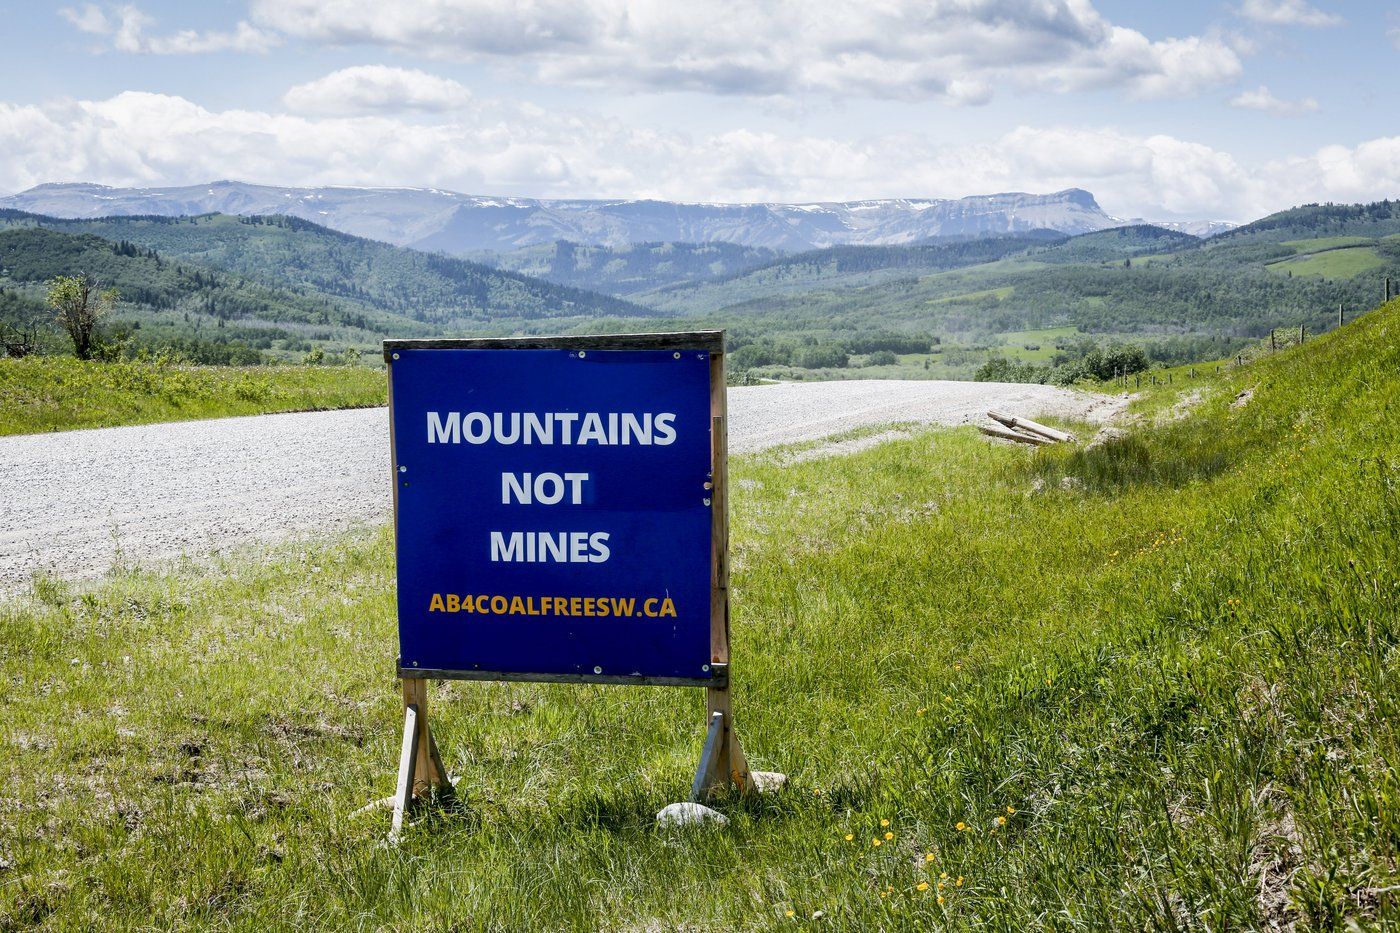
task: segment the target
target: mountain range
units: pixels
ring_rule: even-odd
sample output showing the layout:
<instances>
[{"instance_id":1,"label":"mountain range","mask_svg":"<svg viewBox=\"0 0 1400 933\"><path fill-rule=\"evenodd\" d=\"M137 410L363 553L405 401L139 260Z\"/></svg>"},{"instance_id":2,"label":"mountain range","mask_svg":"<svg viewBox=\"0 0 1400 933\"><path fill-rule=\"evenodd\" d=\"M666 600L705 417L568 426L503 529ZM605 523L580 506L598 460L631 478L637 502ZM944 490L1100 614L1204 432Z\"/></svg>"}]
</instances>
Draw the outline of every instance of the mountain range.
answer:
<instances>
[{"instance_id":1,"label":"mountain range","mask_svg":"<svg viewBox=\"0 0 1400 933\"><path fill-rule=\"evenodd\" d=\"M460 255L489 251L503 252L556 241L615 248L654 242L719 243L790 252L846 245L901 245L935 238L984 236L1046 230L1073 235L1119 226L1126 222L1105 214L1091 193L1076 187L1049 194L1004 193L951 199L895 199L840 202L712 204L643 200L561 200L476 196L429 188L279 187L218 180L209 184L158 188L115 188L86 183L45 184L0 199L0 207L63 218L91 218L122 215L183 216L210 214L295 216L347 233L414 249ZM1229 226L1210 222L1183 224L1167 222L1159 225L1199 235L1214 234Z\"/></svg>"}]
</instances>

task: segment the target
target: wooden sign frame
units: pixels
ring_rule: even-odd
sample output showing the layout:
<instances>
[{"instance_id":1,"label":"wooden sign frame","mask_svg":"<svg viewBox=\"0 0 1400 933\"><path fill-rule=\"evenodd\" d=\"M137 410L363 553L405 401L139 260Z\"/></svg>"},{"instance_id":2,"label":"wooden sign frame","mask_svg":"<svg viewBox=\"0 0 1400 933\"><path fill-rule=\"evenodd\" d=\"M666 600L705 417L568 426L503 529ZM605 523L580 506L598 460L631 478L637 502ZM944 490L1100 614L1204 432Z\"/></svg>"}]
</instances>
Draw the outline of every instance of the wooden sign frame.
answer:
<instances>
[{"instance_id":1,"label":"wooden sign frame","mask_svg":"<svg viewBox=\"0 0 1400 933\"><path fill-rule=\"evenodd\" d=\"M392 367L400 351L416 349L521 349L705 351L709 354L711 443L710 680L605 675L536 675L433 671L397 666L402 688L404 721L394 805L393 834L399 834L407 810L430 793L454 797L454 787L443 764L429 724L428 682L439 679L702 686L706 688L707 730L699 765L692 786L692 799L699 803L732 786L743 794L756 789L733 722L730 668L730 618L728 542L727 415L724 331L583 336L387 340L382 344L389 382L390 445L395 537L398 533L398 466L394 432Z\"/></svg>"}]
</instances>

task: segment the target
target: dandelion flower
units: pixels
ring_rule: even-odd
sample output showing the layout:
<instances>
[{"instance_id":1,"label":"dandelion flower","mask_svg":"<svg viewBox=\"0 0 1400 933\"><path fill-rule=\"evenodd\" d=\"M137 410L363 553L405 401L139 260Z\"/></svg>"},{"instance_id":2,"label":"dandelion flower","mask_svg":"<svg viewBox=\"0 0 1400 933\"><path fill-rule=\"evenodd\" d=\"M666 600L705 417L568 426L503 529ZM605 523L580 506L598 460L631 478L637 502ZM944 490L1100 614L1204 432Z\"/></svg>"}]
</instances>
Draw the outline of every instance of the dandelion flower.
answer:
<instances>
[{"instance_id":1,"label":"dandelion flower","mask_svg":"<svg viewBox=\"0 0 1400 933\"><path fill-rule=\"evenodd\" d=\"M957 831L964 831L966 828L966 824L961 821L957 822L955 827Z\"/></svg>"},{"instance_id":2,"label":"dandelion flower","mask_svg":"<svg viewBox=\"0 0 1400 933\"><path fill-rule=\"evenodd\" d=\"M939 905L943 905L945 900L942 895L938 895L937 902Z\"/></svg>"},{"instance_id":3,"label":"dandelion flower","mask_svg":"<svg viewBox=\"0 0 1400 933\"><path fill-rule=\"evenodd\" d=\"M1008 814L1015 814L1016 812L1015 808L1009 805L1005 808Z\"/></svg>"},{"instance_id":4,"label":"dandelion flower","mask_svg":"<svg viewBox=\"0 0 1400 933\"><path fill-rule=\"evenodd\" d=\"M929 886L928 882L920 882L916 887L917 890L922 892L928 890Z\"/></svg>"},{"instance_id":5,"label":"dandelion flower","mask_svg":"<svg viewBox=\"0 0 1400 933\"><path fill-rule=\"evenodd\" d=\"M998 816L995 821L998 826L1002 826L1005 825L1006 819L1004 816Z\"/></svg>"},{"instance_id":6,"label":"dandelion flower","mask_svg":"<svg viewBox=\"0 0 1400 933\"><path fill-rule=\"evenodd\" d=\"M894 834L891 832L886 832L884 835L884 839L888 841L894 839Z\"/></svg>"},{"instance_id":7,"label":"dandelion flower","mask_svg":"<svg viewBox=\"0 0 1400 933\"><path fill-rule=\"evenodd\" d=\"M881 899L885 898L888 896L888 892L882 891L878 893Z\"/></svg>"},{"instance_id":8,"label":"dandelion flower","mask_svg":"<svg viewBox=\"0 0 1400 933\"><path fill-rule=\"evenodd\" d=\"M941 872L940 875L940 879L942 880L946 880L949 876L947 872Z\"/></svg>"},{"instance_id":9,"label":"dandelion flower","mask_svg":"<svg viewBox=\"0 0 1400 933\"><path fill-rule=\"evenodd\" d=\"M887 819L881 819L880 822L881 827L888 827L890 821Z\"/></svg>"},{"instance_id":10,"label":"dandelion flower","mask_svg":"<svg viewBox=\"0 0 1400 933\"><path fill-rule=\"evenodd\" d=\"M930 863L935 860L935 856L931 853L927 853L925 857L925 862Z\"/></svg>"},{"instance_id":11,"label":"dandelion flower","mask_svg":"<svg viewBox=\"0 0 1400 933\"><path fill-rule=\"evenodd\" d=\"M878 838L874 838L872 841L872 847L878 847L882 845L882 840Z\"/></svg>"},{"instance_id":12,"label":"dandelion flower","mask_svg":"<svg viewBox=\"0 0 1400 933\"><path fill-rule=\"evenodd\" d=\"M847 842L853 841L853 834L847 833L844 838Z\"/></svg>"},{"instance_id":13,"label":"dandelion flower","mask_svg":"<svg viewBox=\"0 0 1400 933\"><path fill-rule=\"evenodd\" d=\"M793 917L795 915L795 911L793 909L789 909L785 911L785 916L789 918Z\"/></svg>"},{"instance_id":14,"label":"dandelion flower","mask_svg":"<svg viewBox=\"0 0 1400 933\"><path fill-rule=\"evenodd\" d=\"M964 878L960 875L955 882L955 886L961 887L963 884Z\"/></svg>"}]
</instances>

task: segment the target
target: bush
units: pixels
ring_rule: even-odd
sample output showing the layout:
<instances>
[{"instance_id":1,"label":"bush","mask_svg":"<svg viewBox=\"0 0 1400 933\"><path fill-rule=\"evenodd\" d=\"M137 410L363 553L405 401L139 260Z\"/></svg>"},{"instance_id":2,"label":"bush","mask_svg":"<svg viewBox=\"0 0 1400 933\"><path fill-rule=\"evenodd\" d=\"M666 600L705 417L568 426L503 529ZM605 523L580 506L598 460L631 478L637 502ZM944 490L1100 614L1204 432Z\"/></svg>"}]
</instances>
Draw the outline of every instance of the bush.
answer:
<instances>
[{"instance_id":1,"label":"bush","mask_svg":"<svg viewBox=\"0 0 1400 933\"><path fill-rule=\"evenodd\" d=\"M1044 383L1050 374L1047 367L1039 367L1029 363L1018 363L1001 356L993 356L976 371L973 381L997 382Z\"/></svg>"},{"instance_id":2,"label":"bush","mask_svg":"<svg viewBox=\"0 0 1400 933\"><path fill-rule=\"evenodd\" d=\"M843 349L832 346L812 346L802 348L797 352L794 364L800 367L810 369L837 368L845 368L849 362L849 355Z\"/></svg>"}]
</instances>

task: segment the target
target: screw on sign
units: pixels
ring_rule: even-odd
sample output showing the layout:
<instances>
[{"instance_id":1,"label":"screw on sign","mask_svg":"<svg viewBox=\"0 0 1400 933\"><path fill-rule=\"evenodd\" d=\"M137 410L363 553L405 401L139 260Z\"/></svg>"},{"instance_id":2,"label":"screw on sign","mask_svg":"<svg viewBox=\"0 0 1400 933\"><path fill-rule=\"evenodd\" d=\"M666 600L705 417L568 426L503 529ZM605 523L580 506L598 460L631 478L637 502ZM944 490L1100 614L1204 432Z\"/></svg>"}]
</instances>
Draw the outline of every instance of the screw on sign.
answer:
<instances>
[{"instance_id":1,"label":"screw on sign","mask_svg":"<svg viewBox=\"0 0 1400 933\"><path fill-rule=\"evenodd\" d=\"M406 710L393 831L399 833L405 811L431 789L452 793L429 726L426 684L434 679L702 687L707 691L707 730L692 796L699 801L730 785L745 793L755 787L733 723L729 687L729 617L727 572L726 421L723 332L617 336L385 341L390 391L392 470L414 478L394 483L399 661Z\"/></svg>"}]
</instances>

